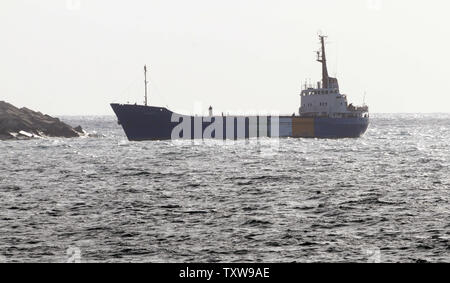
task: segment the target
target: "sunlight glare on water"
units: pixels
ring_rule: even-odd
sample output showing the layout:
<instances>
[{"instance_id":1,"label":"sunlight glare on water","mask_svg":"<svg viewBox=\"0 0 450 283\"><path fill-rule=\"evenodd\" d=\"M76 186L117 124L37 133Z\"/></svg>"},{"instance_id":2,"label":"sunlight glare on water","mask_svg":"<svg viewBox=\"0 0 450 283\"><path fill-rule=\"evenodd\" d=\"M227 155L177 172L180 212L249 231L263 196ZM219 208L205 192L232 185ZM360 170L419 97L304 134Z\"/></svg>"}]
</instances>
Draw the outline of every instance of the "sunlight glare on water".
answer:
<instances>
[{"instance_id":1,"label":"sunlight glare on water","mask_svg":"<svg viewBox=\"0 0 450 283\"><path fill-rule=\"evenodd\" d=\"M367 261L374 248L383 262L449 261L450 211L450 114L381 114L373 116L369 129L362 138L337 140L295 139L248 141L179 141L129 142L113 117L63 117L64 121L74 125L80 124L90 133L96 132L95 137L76 139L51 139L0 142L0 256L3 261L65 262L69 251L83 262L100 261L123 262L249 262Z\"/></svg>"}]
</instances>

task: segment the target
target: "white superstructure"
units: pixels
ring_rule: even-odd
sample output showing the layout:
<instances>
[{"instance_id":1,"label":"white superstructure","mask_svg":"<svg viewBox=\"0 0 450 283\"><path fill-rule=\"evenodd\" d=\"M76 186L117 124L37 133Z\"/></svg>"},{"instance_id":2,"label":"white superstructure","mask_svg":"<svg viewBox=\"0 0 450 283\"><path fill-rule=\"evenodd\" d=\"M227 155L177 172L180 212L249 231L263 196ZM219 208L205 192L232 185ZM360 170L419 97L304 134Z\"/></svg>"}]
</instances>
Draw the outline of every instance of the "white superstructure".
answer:
<instances>
[{"instance_id":1,"label":"white superstructure","mask_svg":"<svg viewBox=\"0 0 450 283\"><path fill-rule=\"evenodd\" d=\"M350 104L349 106L346 94L341 94L339 88L338 80L328 76L325 52L324 36L319 36L320 38L322 49L316 53L318 56L317 61L322 63L322 82L317 82L317 88L314 87L305 83L301 92L301 104L299 110L300 117L326 117L335 118L358 117L368 117L368 107L365 105L357 107Z\"/></svg>"}]
</instances>

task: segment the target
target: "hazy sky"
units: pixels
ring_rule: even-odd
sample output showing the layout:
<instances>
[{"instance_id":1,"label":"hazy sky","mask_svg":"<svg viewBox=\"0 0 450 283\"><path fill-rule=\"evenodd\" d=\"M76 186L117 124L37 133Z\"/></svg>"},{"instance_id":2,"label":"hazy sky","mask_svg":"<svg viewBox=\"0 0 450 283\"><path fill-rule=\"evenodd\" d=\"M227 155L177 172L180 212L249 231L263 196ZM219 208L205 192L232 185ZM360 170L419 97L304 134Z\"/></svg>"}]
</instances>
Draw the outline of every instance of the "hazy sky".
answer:
<instances>
[{"instance_id":1,"label":"hazy sky","mask_svg":"<svg viewBox=\"0 0 450 283\"><path fill-rule=\"evenodd\" d=\"M143 102L143 65L148 63L150 71L150 103L185 112L193 112L194 105L203 105L204 111L209 105L221 110L298 112L300 86L305 79L320 80L320 64L315 61L314 51L318 49L317 31L321 30L328 35L328 49L329 71L331 75L337 74L342 92L348 95L350 102L362 104L364 91L371 112L450 112L450 84L448 72L450 65L450 1L440 0L421 1L401 0L311 0L307 1L257 0L121 0L0 0L0 98L21 107L26 106L52 115L71 114L114 114L108 104L112 102Z\"/></svg>"}]
</instances>

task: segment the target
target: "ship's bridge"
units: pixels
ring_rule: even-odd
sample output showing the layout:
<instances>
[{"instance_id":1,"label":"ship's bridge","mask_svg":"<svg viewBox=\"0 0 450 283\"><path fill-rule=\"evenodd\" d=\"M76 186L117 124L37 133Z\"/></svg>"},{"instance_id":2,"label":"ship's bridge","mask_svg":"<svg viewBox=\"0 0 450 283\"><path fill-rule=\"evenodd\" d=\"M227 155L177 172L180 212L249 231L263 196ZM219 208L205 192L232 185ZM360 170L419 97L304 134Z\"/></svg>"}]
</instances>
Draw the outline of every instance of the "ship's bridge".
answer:
<instances>
[{"instance_id":1,"label":"ship's bridge","mask_svg":"<svg viewBox=\"0 0 450 283\"><path fill-rule=\"evenodd\" d=\"M319 81L317 89L309 85L305 84L304 88L301 92L301 103L299 111L300 116L309 117L331 117L335 118L346 117L363 117L368 115L368 106L354 106L348 103L346 94L341 94L338 87L322 88Z\"/></svg>"},{"instance_id":2,"label":"ship's bridge","mask_svg":"<svg viewBox=\"0 0 450 283\"><path fill-rule=\"evenodd\" d=\"M321 47L321 50L317 51L317 61L322 64L322 80L318 82L316 87L310 84L305 83L301 93L301 102L299 110L300 116L309 117L329 117L333 118L356 117L368 117L368 107L364 105L360 107L353 106L352 104L348 105L347 96L340 93L338 79L328 75L327 63L325 51L325 36L319 35Z\"/></svg>"}]
</instances>

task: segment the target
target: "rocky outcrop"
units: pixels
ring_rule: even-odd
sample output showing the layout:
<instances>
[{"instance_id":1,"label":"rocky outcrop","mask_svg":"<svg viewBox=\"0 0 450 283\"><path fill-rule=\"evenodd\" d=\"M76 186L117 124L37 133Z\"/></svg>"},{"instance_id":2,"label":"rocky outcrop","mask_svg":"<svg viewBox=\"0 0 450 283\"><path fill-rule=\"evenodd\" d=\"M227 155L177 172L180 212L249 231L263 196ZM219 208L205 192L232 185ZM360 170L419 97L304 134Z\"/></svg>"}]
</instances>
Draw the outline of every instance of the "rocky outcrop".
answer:
<instances>
[{"instance_id":1,"label":"rocky outcrop","mask_svg":"<svg viewBox=\"0 0 450 283\"><path fill-rule=\"evenodd\" d=\"M55 118L26 108L22 108L20 109L10 104L0 100L0 140L13 139L23 139L46 136L53 137L67 137L65 138L79 137L83 131L81 127L77 127L77 130Z\"/></svg>"}]
</instances>

